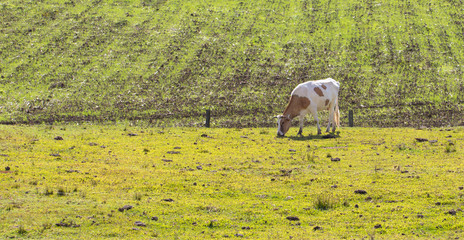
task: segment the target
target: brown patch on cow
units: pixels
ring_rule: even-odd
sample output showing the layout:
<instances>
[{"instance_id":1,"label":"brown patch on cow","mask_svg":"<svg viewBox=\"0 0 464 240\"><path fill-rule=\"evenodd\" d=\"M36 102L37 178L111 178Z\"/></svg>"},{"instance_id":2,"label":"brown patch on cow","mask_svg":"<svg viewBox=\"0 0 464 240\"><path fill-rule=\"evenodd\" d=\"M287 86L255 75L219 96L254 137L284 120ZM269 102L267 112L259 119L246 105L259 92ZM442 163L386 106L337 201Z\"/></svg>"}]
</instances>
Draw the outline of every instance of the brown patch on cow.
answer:
<instances>
[{"instance_id":1,"label":"brown patch on cow","mask_svg":"<svg viewBox=\"0 0 464 240\"><path fill-rule=\"evenodd\" d=\"M323 83L321 86L325 91L327 88Z\"/></svg>"},{"instance_id":2,"label":"brown patch on cow","mask_svg":"<svg viewBox=\"0 0 464 240\"><path fill-rule=\"evenodd\" d=\"M329 99L326 99L325 104L326 107L329 103L330 102Z\"/></svg>"},{"instance_id":3,"label":"brown patch on cow","mask_svg":"<svg viewBox=\"0 0 464 240\"><path fill-rule=\"evenodd\" d=\"M320 97L323 97L324 95L322 91L319 87L315 87L314 90Z\"/></svg>"},{"instance_id":4,"label":"brown patch on cow","mask_svg":"<svg viewBox=\"0 0 464 240\"><path fill-rule=\"evenodd\" d=\"M311 103L311 102L307 97L303 97L295 95L292 95L290 99L289 103L283 114L285 116L289 114L290 116L290 118L294 118L295 116L299 115L301 111L307 108Z\"/></svg>"},{"instance_id":5,"label":"brown patch on cow","mask_svg":"<svg viewBox=\"0 0 464 240\"><path fill-rule=\"evenodd\" d=\"M302 110L307 108L310 104L310 100L308 98L304 97L298 97L298 102L300 106L301 111Z\"/></svg>"}]
</instances>

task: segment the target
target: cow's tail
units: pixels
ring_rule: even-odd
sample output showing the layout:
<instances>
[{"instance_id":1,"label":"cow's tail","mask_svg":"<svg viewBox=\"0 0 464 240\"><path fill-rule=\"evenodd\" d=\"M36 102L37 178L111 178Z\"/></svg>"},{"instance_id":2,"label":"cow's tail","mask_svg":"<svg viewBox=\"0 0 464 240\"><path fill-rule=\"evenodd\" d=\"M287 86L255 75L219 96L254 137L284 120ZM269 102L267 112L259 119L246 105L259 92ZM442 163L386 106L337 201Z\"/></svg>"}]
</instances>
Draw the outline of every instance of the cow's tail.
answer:
<instances>
[{"instance_id":1,"label":"cow's tail","mask_svg":"<svg viewBox=\"0 0 464 240\"><path fill-rule=\"evenodd\" d=\"M338 128L339 126L340 128L340 116L339 112L338 97L337 98L335 103L334 118L334 122Z\"/></svg>"}]
</instances>

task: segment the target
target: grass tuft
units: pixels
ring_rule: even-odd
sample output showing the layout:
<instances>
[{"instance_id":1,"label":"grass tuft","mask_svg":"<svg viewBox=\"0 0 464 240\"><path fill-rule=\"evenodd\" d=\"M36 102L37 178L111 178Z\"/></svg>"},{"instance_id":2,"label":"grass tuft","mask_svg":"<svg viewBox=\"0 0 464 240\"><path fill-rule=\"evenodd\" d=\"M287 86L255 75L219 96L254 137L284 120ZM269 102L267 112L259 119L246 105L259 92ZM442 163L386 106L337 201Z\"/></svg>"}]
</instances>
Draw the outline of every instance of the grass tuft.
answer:
<instances>
[{"instance_id":1,"label":"grass tuft","mask_svg":"<svg viewBox=\"0 0 464 240\"><path fill-rule=\"evenodd\" d=\"M408 149L407 145L403 143L398 144L396 145L396 149L400 151L403 151Z\"/></svg>"},{"instance_id":2,"label":"grass tuft","mask_svg":"<svg viewBox=\"0 0 464 240\"><path fill-rule=\"evenodd\" d=\"M62 187L60 187L57 192L57 196L65 196L66 194L66 192L64 188Z\"/></svg>"},{"instance_id":3,"label":"grass tuft","mask_svg":"<svg viewBox=\"0 0 464 240\"><path fill-rule=\"evenodd\" d=\"M17 233L20 235L26 235L28 233L26 229L21 225L18 227Z\"/></svg>"},{"instance_id":4,"label":"grass tuft","mask_svg":"<svg viewBox=\"0 0 464 240\"><path fill-rule=\"evenodd\" d=\"M445 152L448 153L452 153L457 151L456 148L455 144L454 142L450 142L446 145L445 150Z\"/></svg>"},{"instance_id":5,"label":"grass tuft","mask_svg":"<svg viewBox=\"0 0 464 240\"><path fill-rule=\"evenodd\" d=\"M308 151L310 150L306 151L303 155L303 160L309 163L315 163L315 162L317 158L317 157L313 151Z\"/></svg>"},{"instance_id":6,"label":"grass tuft","mask_svg":"<svg viewBox=\"0 0 464 240\"><path fill-rule=\"evenodd\" d=\"M337 205L337 201L331 195L327 194L321 194L316 197L313 204L315 209L320 210L325 210L334 209Z\"/></svg>"},{"instance_id":7,"label":"grass tuft","mask_svg":"<svg viewBox=\"0 0 464 240\"><path fill-rule=\"evenodd\" d=\"M46 187L43 194L46 196L53 195L54 194L53 190L47 187Z\"/></svg>"},{"instance_id":8,"label":"grass tuft","mask_svg":"<svg viewBox=\"0 0 464 240\"><path fill-rule=\"evenodd\" d=\"M137 201L141 201L142 199L142 194L140 193L135 193L134 195L134 199Z\"/></svg>"}]
</instances>

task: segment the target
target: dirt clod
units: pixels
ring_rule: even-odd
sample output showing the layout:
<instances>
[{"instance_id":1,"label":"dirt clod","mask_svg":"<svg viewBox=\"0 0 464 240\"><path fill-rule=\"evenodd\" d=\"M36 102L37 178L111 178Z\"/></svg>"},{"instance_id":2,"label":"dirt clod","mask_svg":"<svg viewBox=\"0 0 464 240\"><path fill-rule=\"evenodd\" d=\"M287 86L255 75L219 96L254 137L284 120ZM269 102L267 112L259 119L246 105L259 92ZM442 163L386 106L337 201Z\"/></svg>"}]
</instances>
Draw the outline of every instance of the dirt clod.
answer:
<instances>
[{"instance_id":1,"label":"dirt clod","mask_svg":"<svg viewBox=\"0 0 464 240\"><path fill-rule=\"evenodd\" d=\"M282 169L280 170L282 174L279 176L290 176L291 172L292 174L293 169L288 170L284 169Z\"/></svg>"},{"instance_id":2,"label":"dirt clod","mask_svg":"<svg viewBox=\"0 0 464 240\"><path fill-rule=\"evenodd\" d=\"M58 140L63 140L63 137L59 136L57 136L53 139Z\"/></svg>"},{"instance_id":3,"label":"dirt clod","mask_svg":"<svg viewBox=\"0 0 464 240\"><path fill-rule=\"evenodd\" d=\"M447 213L454 216L454 214L455 216L457 212L456 211L456 210L452 209L447 212Z\"/></svg>"},{"instance_id":4,"label":"dirt clod","mask_svg":"<svg viewBox=\"0 0 464 240\"><path fill-rule=\"evenodd\" d=\"M294 216L290 216L286 217L287 220L294 221L299 221L300 219L298 217Z\"/></svg>"},{"instance_id":5,"label":"dirt clod","mask_svg":"<svg viewBox=\"0 0 464 240\"><path fill-rule=\"evenodd\" d=\"M65 223L63 219L60 223L56 223L55 226L60 227L69 227L76 228L81 226L78 224L76 224L72 221L66 222Z\"/></svg>"},{"instance_id":6,"label":"dirt clod","mask_svg":"<svg viewBox=\"0 0 464 240\"><path fill-rule=\"evenodd\" d=\"M357 194L367 194L367 191L363 190L355 190L354 193Z\"/></svg>"},{"instance_id":7,"label":"dirt clod","mask_svg":"<svg viewBox=\"0 0 464 240\"><path fill-rule=\"evenodd\" d=\"M134 207L130 205L127 205L123 206L124 207L117 209L121 212L124 212L125 210L129 210L133 208Z\"/></svg>"},{"instance_id":8,"label":"dirt clod","mask_svg":"<svg viewBox=\"0 0 464 240\"><path fill-rule=\"evenodd\" d=\"M142 227L146 227L146 224L140 221L136 221L134 224L137 226Z\"/></svg>"}]
</instances>

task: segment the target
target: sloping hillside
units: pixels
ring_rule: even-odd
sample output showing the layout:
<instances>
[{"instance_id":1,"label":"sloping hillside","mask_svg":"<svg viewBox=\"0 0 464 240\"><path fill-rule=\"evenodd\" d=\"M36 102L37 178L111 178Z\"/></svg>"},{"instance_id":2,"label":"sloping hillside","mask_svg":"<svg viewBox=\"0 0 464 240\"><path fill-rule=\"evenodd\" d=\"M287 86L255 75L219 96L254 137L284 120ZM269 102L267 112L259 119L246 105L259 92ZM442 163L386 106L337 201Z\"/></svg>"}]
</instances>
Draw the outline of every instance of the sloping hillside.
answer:
<instances>
[{"instance_id":1,"label":"sloping hillside","mask_svg":"<svg viewBox=\"0 0 464 240\"><path fill-rule=\"evenodd\" d=\"M281 113L294 86L303 81L331 77L341 82L341 110L344 122L348 110L355 110L356 124L366 126L382 126L457 125L463 123L464 5L459 1L409 1L303 0L297 1L275 0L238 1L212 0L197 1L177 0L117 0L113 1L93 0L5 0L0 5L0 123L21 123L25 122L146 120L156 125L202 125L204 110L212 109L214 126L253 126L274 125L271 116Z\"/></svg>"}]
</instances>

